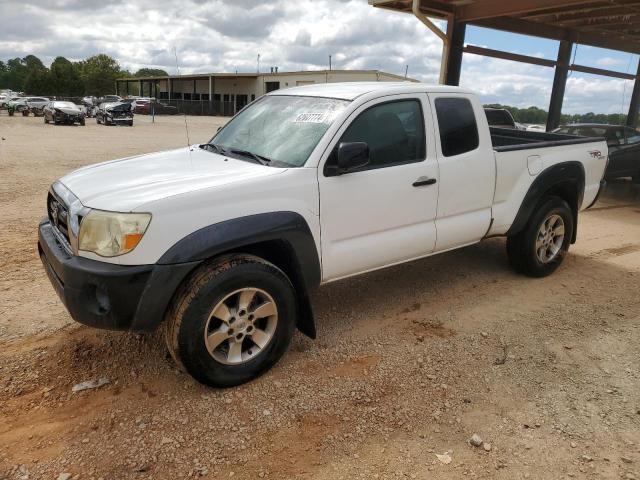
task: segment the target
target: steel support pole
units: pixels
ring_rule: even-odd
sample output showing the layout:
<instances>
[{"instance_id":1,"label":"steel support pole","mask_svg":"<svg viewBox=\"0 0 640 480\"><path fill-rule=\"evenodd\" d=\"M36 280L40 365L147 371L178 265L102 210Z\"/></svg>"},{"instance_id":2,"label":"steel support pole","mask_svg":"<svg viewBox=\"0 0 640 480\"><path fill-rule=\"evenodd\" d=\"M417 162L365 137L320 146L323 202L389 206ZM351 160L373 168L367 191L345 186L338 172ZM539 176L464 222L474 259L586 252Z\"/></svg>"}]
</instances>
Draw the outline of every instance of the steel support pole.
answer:
<instances>
[{"instance_id":1,"label":"steel support pole","mask_svg":"<svg viewBox=\"0 0 640 480\"><path fill-rule=\"evenodd\" d=\"M629 127L636 128L638 127L638 116L640 112L640 64L639 64L631 98L627 119L627 124Z\"/></svg>"},{"instance_id":2,"label":"steel support pole","mask_svg":"<svg viewBox=\"0 0 640 480\"><path fill-rule=\"evenodd\" d=\"M554 78L549 107L546 130L550 131L556 128L560 125L560 120L563 102L571 57L571 53L573 48L573 42L564 40L560 41Z\"/></svg>"},{"instance_id":3,"label":"steel support pole","mask_svg":"<svg viewBox=\"0 0 640 480\"><path fill-rule=\"evenodd\" d=\"M464 44L466 32L466 23L462 22L456 22L450 21L448 27L452 29L449 53L449 58L447 64L445 75L445 82L447 85L458 86L460 82L461 71L463 56Z\"/></svg>"}]
</instances>

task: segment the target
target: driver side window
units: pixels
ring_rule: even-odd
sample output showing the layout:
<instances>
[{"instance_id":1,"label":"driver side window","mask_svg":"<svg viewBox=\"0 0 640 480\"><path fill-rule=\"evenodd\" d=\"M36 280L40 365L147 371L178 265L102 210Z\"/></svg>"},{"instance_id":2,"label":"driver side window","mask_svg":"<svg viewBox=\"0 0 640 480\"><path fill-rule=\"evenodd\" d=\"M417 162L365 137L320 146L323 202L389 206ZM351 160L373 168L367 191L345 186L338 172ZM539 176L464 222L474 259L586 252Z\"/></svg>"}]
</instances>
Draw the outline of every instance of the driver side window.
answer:
<instances>
[{"instance_id":1,"label":"driver side window","mask_svg":"<svg viewBox=\"0 0 640 480\"><path fill-rule=\"evenodd\" d=\"M345 142L364 142L369 146L370 156L370 163L356 171L375 169L422 161L426 158L425 131L422 108L419 100L415 99L393 101L373 106L365 110L351 123L337 143L326 165L335 165L337 161L337 149L339 144Z\"/></svg>"}]
</instances>

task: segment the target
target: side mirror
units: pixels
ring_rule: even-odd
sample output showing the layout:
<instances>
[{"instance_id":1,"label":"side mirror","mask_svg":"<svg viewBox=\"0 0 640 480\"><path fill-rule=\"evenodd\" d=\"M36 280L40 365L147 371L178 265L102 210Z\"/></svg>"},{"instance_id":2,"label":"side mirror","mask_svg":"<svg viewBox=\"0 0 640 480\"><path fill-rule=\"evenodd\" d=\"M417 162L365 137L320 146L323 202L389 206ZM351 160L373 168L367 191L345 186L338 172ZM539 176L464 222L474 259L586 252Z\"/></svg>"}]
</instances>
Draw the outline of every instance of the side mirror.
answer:
<instances>
[{"instance_id":1,"label":"side mirror","mask_svg":"<svg viewBox=\"0 0 640 480\"><path fill-rule=\"evenodd\" d=\"M341 175L365 166L369 164L370 160L370 154L368 145L364 142L341 142L338 147L337 154L337 165L331 165L327 173L330 176L334 176Z\"/></svg>"}]
</instances>

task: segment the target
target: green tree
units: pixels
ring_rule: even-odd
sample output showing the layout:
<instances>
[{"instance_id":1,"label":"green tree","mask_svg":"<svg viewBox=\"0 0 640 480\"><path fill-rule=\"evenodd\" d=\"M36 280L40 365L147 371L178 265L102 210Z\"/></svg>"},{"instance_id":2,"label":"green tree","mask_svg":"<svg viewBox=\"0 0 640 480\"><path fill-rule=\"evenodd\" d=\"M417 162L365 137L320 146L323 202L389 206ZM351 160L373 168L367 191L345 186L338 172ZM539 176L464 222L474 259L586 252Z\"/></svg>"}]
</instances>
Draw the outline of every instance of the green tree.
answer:
<instances>
[{"instance_id":1,"label":"green tree","mask_svg":"<svg viewBox=\"0 0 640 480\"><path fill-rule=\"evenodd\" d=\"M7 70L5 76L5 80L3 88L8 88L15 91L19 91L23 90L25 79L27 75L27 69L23 59L19 58L8 59L6 66Z\"/></svg>"},{"instance_id":2,"label":"green tree","mask_svg":"<svg viewBox=\"0 0 640 480\"><path fill-rule=\"evenodd\" d=\"M114 93L115 81L122 73L119 65L116 60L109 56L104 54L98 54L83 61L79 64L81 80L83 81L85 93L92 95L100 96Z\"/></svg>"},{"instance_id":3,"label":"green tree","mask_svg":"<svg viewBox=\"0 0 640 480\"><path fill-rule=\"evenodd\" d=\"M48 70L41 61L40 59L33 55L27 55L22 61L23 66L24 65L26 74L24 78L24 82L21 89L22 90L29 94L44 94L48 88Z\"/></svg>"},{"instance_id":4,"label":"green tree","mask_svg":"<svg viewBox=\"0 0 640 480\"><path fill-rule=\"evenodd\" d=\"M133 75L136 77L149 77L168 76L167 72L161 69L147 68L141 68Z\"/></svg>"},{"instance_id":5,"label":"green tree","mask_svg":"<svg viewBox=\"0 0 640 480\"><path fill-rule=\"evenodd\" d=\"M78 64L75 64L63 57L56 57L52 63L49 70L49 94L65 97L76 96L81 96L84 92L84 86L80 76Z\"/></svg>"}]
</instances>

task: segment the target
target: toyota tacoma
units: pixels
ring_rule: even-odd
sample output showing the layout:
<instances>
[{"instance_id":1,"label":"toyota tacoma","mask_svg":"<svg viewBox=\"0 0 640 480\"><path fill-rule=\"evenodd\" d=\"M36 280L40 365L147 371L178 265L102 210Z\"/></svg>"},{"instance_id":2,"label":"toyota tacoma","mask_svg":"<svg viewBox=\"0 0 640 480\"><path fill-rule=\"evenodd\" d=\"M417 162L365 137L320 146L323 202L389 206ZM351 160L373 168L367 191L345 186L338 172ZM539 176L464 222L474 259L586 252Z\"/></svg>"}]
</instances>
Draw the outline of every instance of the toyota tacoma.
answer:
<instances>
[{"instance_id":1,"label":"toyota tacoma","mask_svg":"<svg viewBox=\"0 0 640 480\"><path fill-rule=\"evenodd\" d=\"M490 237L506 236L507 255L515 270L536 278L548 275L558 268L577 235L579 212L594 204L601 187L608 156L605 139L491 128L478 98L470 91L456 87L384 82L312 85L274 91L247 105L206 143L88 166L63 177L51 185L47 202L48 217L39 224L38 250L49 279L74 320L93 327L148 332L164 324L167 345L176 362L200 382L224 388L250 381L274 365L284 354L296 328L314 339L316 334L310 292L322 284L469 245Z\"/></svg>"}]
</instances>

